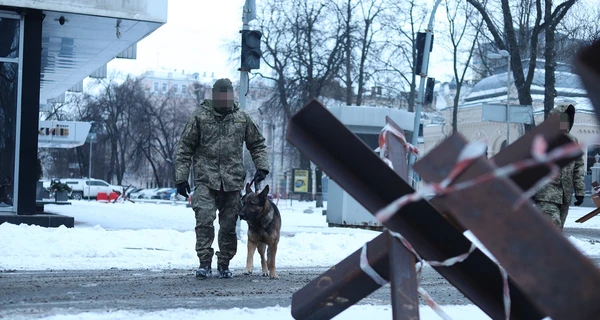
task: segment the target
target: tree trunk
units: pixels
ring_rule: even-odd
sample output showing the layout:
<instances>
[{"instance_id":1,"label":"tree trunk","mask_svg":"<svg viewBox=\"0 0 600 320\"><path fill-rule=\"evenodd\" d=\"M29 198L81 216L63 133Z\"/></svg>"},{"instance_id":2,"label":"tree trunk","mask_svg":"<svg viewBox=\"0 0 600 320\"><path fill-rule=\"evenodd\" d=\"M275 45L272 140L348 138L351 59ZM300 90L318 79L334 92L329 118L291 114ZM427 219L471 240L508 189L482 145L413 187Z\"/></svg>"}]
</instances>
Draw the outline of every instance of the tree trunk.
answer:
<instances>
[{"instance_id":1,"label":"tree trunk","mask_svg":"<svg viewBox=\"0 0 600 320\"><path fill-rule=\"evenodd\" d=\"M555 68L556 64L555 49L555 25L552 20L552 0L545 0L545 19L547 24L545 31L545 66L544 64L545 72L544 106L544 120L548 117L549 113L553 108L556 94L555 85Z\"/></svg>"},{"instance_id":2,"label":"tree trunk","mask_svg":"<svg viewBox=\"0 0 600 320\"><path fill-rule=\"evenodd\" d=\"M458 122L457 118L458 110L459 99L461 90L461 86L457 86L457 91L454 97L454 102L452 118L452 127L453 133L457 133L458 131ZM457 82L458 84L458 79Z\"/></svg>"},{"instance_id":3,"label":"tree trunk","mask_svg":"<svg viewBox=\"0 0 600 320\"><path fill-rule=\"evenodd\" d=\"M346 105L351 107L352 103L352 99L353 93L351 71L352 52L351 33L350 27L351 21L351 15L352 13L350 0L349 0L347 4L347 16L345 28L345 33L346 41L345 45L346 65Z\"/></svg>"},{"instance_id":4,"label":"tree trunk","mask_svg":"<svg viewBox=\"0 0 600 320\"><path fill-rule=\"evenodd\" d=\"M410 90L408 97L408 111L410 112L414 112L415 108L416 96L416 76L414 72L413 72L411 77Z\"/></svg>"}]
</instances>

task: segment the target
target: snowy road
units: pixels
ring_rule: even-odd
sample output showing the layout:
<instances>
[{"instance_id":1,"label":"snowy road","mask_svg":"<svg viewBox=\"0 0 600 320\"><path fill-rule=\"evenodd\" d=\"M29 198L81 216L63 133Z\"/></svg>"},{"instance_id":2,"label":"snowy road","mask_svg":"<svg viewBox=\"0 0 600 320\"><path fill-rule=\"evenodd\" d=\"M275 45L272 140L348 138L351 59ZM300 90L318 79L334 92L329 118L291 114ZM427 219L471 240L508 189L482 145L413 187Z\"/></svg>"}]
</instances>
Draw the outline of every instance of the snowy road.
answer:
<instances>
[{"instance_id":1,"label":"snowy road","mask_svg":"<svg viewBox=\"0 0 600 320\"><path fill-rule=\"evenodd\" d=\"M230 264L235 277L229 280L213 279L202 281L195 279L192 268L198 264L194 249L194 218L189 208L177 206L148 204L105 204L92 202L74 201L71 206L56 206L56 213L75 216L76 228L44 228L35 226L0 224L0 302L0 319L31 319L41 318L45 320L68 319L215 319L290 319L291 294L377 236L379 232L358 229L329 228L324 215L303 213L311 203L279 204L285 223L282 229L281 250L277 256L280 280L273 281L257 276L244 276L240 274L245 262L245 241L238 242L239 251ZM455 319L489 319L430 267L425 267L422 277L422 285L445 310L456 315ZM584 225L575 223L576 219L589 212L589 208L572 207L570 211L564 235L583 253L600 266L600 217L593 218ZM389 287L383 287L340 316L344 319L391 318ZM431 310L422 306L422 319L438 319ZM255 258L255 269L260 263Z\"/></svg>"},{"instance_id":2,"label":"snowy road","mask_svg":"<svg viewBox=\"0 0 600 320\"><path fill-rule=\"evenodd\" d=\"M202 281L195 279L191 270L106 270L24 271L0 273L0 292L4 292L0 298L0 318L26 314L40 316L52 315L58 309L62 309L61 314L69 313L68 308L74 313L104 310L144 310L149 311L175 308L198 309L227 309L236 307L261 308L273 306L290 306L292 294L325 270L299 268L280 270L280 280L269 280L258 275L248 276L240 275L228 280L214 278ZM446 305L470 304L468 300L433 270L426 267L423 272L423 287L437 298L437 302ZM389 286L385 286L361 301L360 304L389 305Z\"/></svg>"}]
</instances>

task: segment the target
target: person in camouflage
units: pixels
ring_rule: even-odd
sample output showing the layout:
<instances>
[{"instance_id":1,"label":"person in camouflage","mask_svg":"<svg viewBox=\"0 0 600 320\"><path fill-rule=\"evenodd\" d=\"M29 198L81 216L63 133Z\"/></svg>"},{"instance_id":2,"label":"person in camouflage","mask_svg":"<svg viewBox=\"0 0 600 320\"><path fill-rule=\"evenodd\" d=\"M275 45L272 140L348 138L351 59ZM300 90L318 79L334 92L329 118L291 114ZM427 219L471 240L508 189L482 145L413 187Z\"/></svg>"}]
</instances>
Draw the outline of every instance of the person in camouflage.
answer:
<instances>
[{"instance_id":1,"label":"person in camouflage","mask_svg":"<svg viewBox=\"0 0 600 320\"><path fill-rule=\"evenodd\" d=\"M265 140L259 129L247 113L240 109L234 98L232 83L229 79L218 79L212 89L212 100L205 100L196 108L184 127L176 154L176 181L178 193L187 198L190 191L188 180L192 158L194 165L194 179L196 187L191 200L196 220L196 250L201 266L196 272L196 278L203 279L212 275L211 264L213 258L214 224L217 208L219 213L219 223L220 227L218 237L217 267L221 278L231 278L232 274L229 270L229 262L237 252L236 222L241 209L240 192L244 186L246 175L243 165L243 143L245 142L256 168L254 179L257 183L264 180L269 171Z\"/></svg>"},{"instance_id":2,"label":"person in camouflage","mask_svg":"<svg viewBox=\"0 0 600 320\"><path fill-rule=\"evenodd\" d=\"M552 222L562 231L568 214L568 210L571 203L573 190L575 188L575 206L580 206L584 199L585 189L584 177L585 171L583 157L581 157L561 169L557 179L547 185L537 192L533 198L539 210L548 215ZM559 129L571 139L577 143L577 139L569 133L574 123L575 107L570 105L559 105L550 111L550 115L555 114L560 114L561 120Z\"/></svg>"}]
</instances>

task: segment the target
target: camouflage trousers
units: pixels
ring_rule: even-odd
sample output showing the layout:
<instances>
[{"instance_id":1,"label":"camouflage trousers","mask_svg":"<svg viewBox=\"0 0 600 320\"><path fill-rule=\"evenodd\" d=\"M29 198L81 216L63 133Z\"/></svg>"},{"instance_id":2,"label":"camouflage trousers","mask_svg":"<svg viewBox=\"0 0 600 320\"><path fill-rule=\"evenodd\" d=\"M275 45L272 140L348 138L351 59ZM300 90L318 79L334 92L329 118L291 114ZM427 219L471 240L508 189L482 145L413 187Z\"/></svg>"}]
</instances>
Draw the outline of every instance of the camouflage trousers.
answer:
<instances>
[{"instance_id":1,"label":"camouflage trousers","mask_svg":"<svg viewBox=\"0 0 600 320\"><path fill-rule=\"evenodd\" d=\"M195 249L201 265L211 263L214 252L212 245L214 241L214 222L216 218L216 213L217 209L219 213L219 227L218 241L219 251L216 253L218 265L228 265L230 260L234 257L237 251L236 223L241 209L240 195L240 191L226 192L219 190L214 190L202 185L197 185L192 198L192 206L195 213L196 223L195 231L196 235L196 244Z\"/></svg>"},{"instance_id":2,"label":"camouflage trousers","mask_svg":"<svg viewBox=\"0 0 600 320\"><path fill-rule=\"evenodd\" d=\"M569 203L565 204L559 204L550 202L540 201L535 203L538 210L548 216L554 225L558 227L562 232L568 213L569 207Z\"/></svg>"}]
</instances>

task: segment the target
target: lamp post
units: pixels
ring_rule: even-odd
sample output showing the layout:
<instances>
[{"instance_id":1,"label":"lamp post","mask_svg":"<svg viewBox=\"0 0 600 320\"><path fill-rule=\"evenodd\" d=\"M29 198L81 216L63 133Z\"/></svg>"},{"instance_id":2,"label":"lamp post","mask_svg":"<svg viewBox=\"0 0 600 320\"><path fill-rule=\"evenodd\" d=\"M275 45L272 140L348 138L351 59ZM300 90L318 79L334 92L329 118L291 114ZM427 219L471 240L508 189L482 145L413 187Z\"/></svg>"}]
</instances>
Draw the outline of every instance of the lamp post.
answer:
<instances>
[{"instance_id":1,"label":"lamp post","mask_svg":"<svg viewBox=\"0 0 600 320\"><path fill-rule=\"evenodd\" d=\"M90 191L91 185L91 178L92 158L92 144L96 134L92 132L93 126L95 123L95 121L90 121L90 126L91 124L89 136L90 144L90 154L89 158L88 185L88 201L91 201L91 189Z\"/></svg>"},{"instance_id":2,"label":"lamp post","mask_svg":"<svg viewBox=\"0 0 600 320\"><path fill-rule=\"evenodd\" d=\"M424 95L425 81L427 77L427 73L430 53L432 42L434 21L435 13L441 1L442 0L436 0L436 1L430 14L430 17L426 32L424 48L423 49L423 57L421 70L417 70L421 78L417 98L414 117L413 132L411 142L414 146L419 146L418 137L421 121L421 111L424 100ZM414 175L413 166L416 161L416 156L410 152L409 157L409 162L408 183L416 187L416 182Z\"/></svg>"},{"instance_id":3,"label":"lamp post","mask_svg":"<svg viewBox=\"0 0 600 320\"><path fill-rule=\"evenodd\" d=\"M505 50L501 50L497 53L489 53L487 56L488 58L493 59L507 58L507 91L506 114L506 146L508 146L510 142L510 99L509 101L510 93L510 82L511 62L511 58L509 52Z\"/></svg>"}]
</instances>

